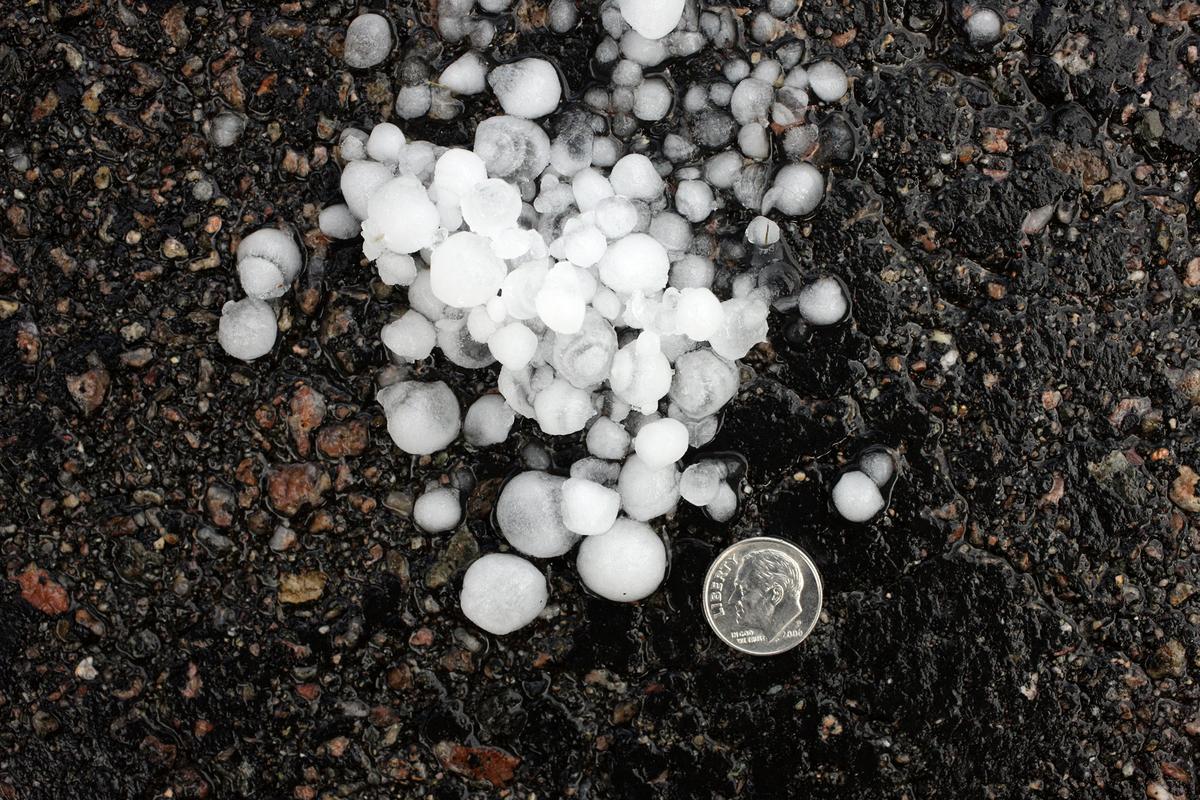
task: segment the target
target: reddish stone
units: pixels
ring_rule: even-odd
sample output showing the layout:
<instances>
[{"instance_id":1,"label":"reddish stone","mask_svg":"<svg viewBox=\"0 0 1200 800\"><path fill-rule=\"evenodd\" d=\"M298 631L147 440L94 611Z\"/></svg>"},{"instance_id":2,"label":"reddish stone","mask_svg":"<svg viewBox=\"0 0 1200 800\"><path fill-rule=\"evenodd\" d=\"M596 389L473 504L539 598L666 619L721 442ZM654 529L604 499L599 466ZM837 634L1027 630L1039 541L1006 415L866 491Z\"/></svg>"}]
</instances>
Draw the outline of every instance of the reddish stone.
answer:
<instances>
[{"instance_id":1,"label":"reddish stone","mask_svg":"<svg viewBox=\"0 0 1200 800\"><path fill-rule=\"evenodd\" d=\"M491 747L470 747L455 743L443 741L434 746L434 752L442 766L451 771L465 776L473 780L484 781L496 787L502 786L512 781L516 768L521 764L521 759L499 748Z\"/></svg>"},{"instance_id":2,"label":"reddish stone","mask_svg":"<svg viewBox=\"0 0 1200 800\"><path fill-rule=\"evenodd\" d=\"M67 377L67 386L74 400L86 414L90 414L97 410L102 404L110 384L110 375L103 367L96 367L82 374Z\"/></svg>"},{"instance_id":3,"label":"reddish stone","mask_svg":"<svg viewBox=\"0 0 1200 800\"><path fill-rule=\"evenodd\" d=\"M290 414L287 419L288 427L296 446L298 454L302 457L307 457L311 450L310 432L318 428L324 419L327 409L325 397L305 384L297 390L290 401Z\"/></svg>"},{"instance_id":4,"label":"reddish stone","mask_svg":"<svg viewBox=\"0 0 1200 800\"><path fill-rule=\"evenodd\" d=\"M268 491L272 506L281 513L288 516L294 516L302 507L318 505L322 500L323 496L332 486L329 476L314 463L301 463L280 466L272 469L268 476Z\"/></svg>"},{"instance_id":5,"label":"reddish stone","mask_svg":"<svg viewBox=\"0 0 1200 800\"><path fill-rule=\"evenodd\" d=\"M346 422L332 424L321 429L317 434L316 445L319 451L324 455L330 458L338 458L361 455L367 448L369 440L367 425L362 420L351 420Z\"/></svg>"},{"instance_id":6,"label":"reddish stone","mask_svg":"<svg viewBox=\"0 0 1200 800\"><path fill-rule=\"evenodd\" d=\"M52 580L46 570L31 565L14 579L20 585L22 598L36 609L47 615L55 616L65 613L70 608L70 599L66 590L60 585Z\"/></svg>"}]
</instances>

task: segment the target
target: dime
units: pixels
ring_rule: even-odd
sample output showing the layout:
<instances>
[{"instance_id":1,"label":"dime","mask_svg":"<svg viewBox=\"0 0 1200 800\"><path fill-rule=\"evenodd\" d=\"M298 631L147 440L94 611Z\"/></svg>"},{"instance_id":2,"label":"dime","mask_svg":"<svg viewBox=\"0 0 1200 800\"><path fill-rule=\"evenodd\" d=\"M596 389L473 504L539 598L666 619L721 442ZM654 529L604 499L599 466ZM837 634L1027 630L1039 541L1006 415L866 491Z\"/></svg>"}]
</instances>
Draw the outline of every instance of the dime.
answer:
<instances>
[{"instance_id":1,"label":"dime","mask_svg":"<svg viewBox=\"0 0 1200 800\"><path fill-rule=\"evenodd\" d=\"M736 650L755 655L775 655L793 648L806 638L814 628L822 607L823 589L820 575L810 557L795 545L777 538L757 537L738 542L726 549L714 560L705 577L702 600L706 617L711 627L724 642Z\"/></svg>"}]
</instances>

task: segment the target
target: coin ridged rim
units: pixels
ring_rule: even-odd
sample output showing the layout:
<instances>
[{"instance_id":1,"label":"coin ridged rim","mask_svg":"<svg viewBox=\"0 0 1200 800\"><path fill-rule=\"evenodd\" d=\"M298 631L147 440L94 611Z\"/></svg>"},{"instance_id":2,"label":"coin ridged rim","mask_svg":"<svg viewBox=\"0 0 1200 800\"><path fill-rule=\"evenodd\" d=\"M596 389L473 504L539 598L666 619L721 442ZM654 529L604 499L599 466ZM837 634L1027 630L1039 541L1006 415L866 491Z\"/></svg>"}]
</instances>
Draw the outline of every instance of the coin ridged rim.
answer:
<instances>
[{"instance_id":1,"label":"coin ridged rim","mask_svg":"<svg viewBox=\"0 0 1200 800\"><path fill-rule=\"evenodd\" d=\"M758 536L737 541L720 551L707 570L701 590L701 599L706 621L715 637L732 649L745 654L763 658L780 655L789 652L807 640L816 626L824 606L824 597L823 580L815 563L806 551L795 543L776 537ZM706 599L708 586L714 571L730 551L752 542L771 543L780 544L795 550L814 575L817 591L818 607L811 623L801 637L784 649L769 653L753 651L728 640L719 630L712 617L709 605Z\"/></svg>"}]
</instances>

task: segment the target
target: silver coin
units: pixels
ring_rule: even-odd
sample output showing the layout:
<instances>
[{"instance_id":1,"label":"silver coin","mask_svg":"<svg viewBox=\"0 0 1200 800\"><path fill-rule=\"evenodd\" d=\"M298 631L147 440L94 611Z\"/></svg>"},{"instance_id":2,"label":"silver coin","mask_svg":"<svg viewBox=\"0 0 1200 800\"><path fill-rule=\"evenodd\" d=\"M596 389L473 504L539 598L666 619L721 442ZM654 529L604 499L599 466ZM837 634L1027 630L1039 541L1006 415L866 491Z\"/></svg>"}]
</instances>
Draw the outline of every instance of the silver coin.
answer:
<instances>
[{"instance_id":1,"label":"silver coin","mask_svg":"<svg viewBox=\"0 0 1200 800\"><path fill-rule=\"evenodd\" d=\"M804 551L787 541L769 537L755 537L738 542L726 549L714 560L705 577L702 601L708 622L719 637L732 648L752 655L775 655L791 649L804 640L814 628L822 608L823 590L822 581L814 563Z\"/></svg>"}]
</instances>

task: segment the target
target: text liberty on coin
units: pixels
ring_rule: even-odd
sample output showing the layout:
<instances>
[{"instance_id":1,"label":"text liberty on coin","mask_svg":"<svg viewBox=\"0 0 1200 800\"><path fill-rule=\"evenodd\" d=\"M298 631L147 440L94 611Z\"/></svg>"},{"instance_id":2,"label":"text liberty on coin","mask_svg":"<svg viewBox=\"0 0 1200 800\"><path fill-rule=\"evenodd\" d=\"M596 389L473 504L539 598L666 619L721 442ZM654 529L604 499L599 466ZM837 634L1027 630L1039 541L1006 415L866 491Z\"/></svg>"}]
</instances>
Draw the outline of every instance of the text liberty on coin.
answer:
<instances>
[{"instance_id":1,"label":"text liberty on coin","mask_svg":"<svg viewBox=\"0 0 1200 800\"><path fill-rule=\"evenodd\" d=\"M710 566L704 582L703 603L707 620L719 637L733 648L753 655L775 655L795 647L810 634L819 616L823 599L823 589L820 575L809 556L793 544L777 538L757 537L737 542L721 553Z\"/></svg>"}]
</instances>

